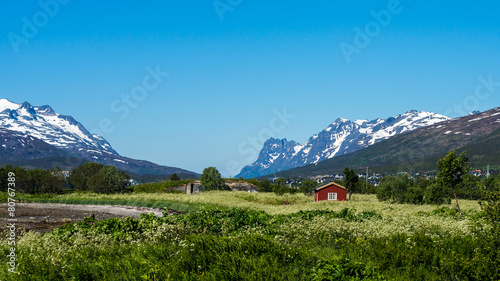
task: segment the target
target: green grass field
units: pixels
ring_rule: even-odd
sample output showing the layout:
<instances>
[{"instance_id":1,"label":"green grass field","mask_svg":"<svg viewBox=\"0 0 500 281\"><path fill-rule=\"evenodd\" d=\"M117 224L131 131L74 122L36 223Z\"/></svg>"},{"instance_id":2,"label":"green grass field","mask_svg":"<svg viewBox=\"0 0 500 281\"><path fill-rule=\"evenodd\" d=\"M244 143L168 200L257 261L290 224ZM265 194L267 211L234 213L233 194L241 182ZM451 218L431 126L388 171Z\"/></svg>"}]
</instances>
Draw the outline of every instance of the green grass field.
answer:
<instances>
[{"instance_id":1,"label":"green grass field","mask_svg":"<svg viewBox=\"0 0 500 281\"><path fill-rule=\"evenodd\" d=\"M459 200L465 216L461 219L452 206L391 204L378 201L374 195L354 195L351 202L313 202L313 197L300 194L279 196L272 193L224 192L218 191L192 195L160 193L137 193L114 195L101 195L86 193L44 196L21 196L23 200L38 202L51 202L89 204L113 204L175 208L189 213L157 218L145 216L140 219L112 220L97 222L89 221L67 225L48 234L27 233L18 242L18 274L11 274L4 269L0 274L0 280L485 280L498 278L491 266L487 252L483 252L483 233L488 227L480 228L484 221L478 201ZM8 254L7 240L1 240L0 251L4 257ZM282 206L283 201L290 203Z\"/></svg>"}]
</instances>

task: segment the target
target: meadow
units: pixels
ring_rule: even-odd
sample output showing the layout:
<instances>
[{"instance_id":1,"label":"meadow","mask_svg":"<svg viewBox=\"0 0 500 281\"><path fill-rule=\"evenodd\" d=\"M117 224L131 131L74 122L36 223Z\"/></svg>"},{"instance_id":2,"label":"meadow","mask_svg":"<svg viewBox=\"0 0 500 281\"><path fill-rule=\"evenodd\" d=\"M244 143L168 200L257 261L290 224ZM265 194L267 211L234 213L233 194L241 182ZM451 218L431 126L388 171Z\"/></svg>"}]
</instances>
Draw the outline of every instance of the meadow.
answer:
<instances>
[{"instance_id":1,"label":"meadow","mask_svg":"<svg viewBox=\"0 0 500 281\"><path fill-rule=\"evenodd\" d=\"M418 205L394 204L378 201L375 195L354 194L352 202L313 202L313 197L300 194L248 193L244 192L213 191L192 195L169 193L138 193L106 195L87 193L74 193L59 195L22 195L22 201L92 204L113 204L176 208L186 213L157 218L150 215L135 219L95 221L90 219L77 223L69 223L47 234L27 233L18 239L17 249L19 265L14 275L2 269L0 280L497 280L499 275L493 257L499 253L487 242L490 227L477 201L459 200L465 218L460 217L452 205ZM1 240L0 253L5 257L10 249L6 240Z\"/></svg>"}]
</instances>

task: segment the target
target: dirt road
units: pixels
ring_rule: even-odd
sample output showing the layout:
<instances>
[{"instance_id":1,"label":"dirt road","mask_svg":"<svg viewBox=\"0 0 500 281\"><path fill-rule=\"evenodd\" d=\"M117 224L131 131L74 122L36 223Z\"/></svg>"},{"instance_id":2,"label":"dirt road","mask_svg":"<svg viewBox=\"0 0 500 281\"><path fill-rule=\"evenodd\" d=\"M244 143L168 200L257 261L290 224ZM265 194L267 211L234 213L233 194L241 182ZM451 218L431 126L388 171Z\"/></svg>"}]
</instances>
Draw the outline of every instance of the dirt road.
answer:
<instances>
[{"instance_id":1,"label":"dirt road","mask_svg":"<svg viewBox=\"0 0 500 281\"><path fill-rule=\"evenodd\" d=\"M15 217L17 220L16 225L18 229L32 230L40 232L49 232L53 229L67 222L77 222L82 220L86 217L94 216L98 220L111 218L136 217L140 217L140 213L153 213L157 216L162 216L163 209L142 207L123 206L113 205L90 205L68 204L44 203L16 203ZM0 229L5 229L7 216L7 204L0 204Z\"/></svg>"}]
</instances>

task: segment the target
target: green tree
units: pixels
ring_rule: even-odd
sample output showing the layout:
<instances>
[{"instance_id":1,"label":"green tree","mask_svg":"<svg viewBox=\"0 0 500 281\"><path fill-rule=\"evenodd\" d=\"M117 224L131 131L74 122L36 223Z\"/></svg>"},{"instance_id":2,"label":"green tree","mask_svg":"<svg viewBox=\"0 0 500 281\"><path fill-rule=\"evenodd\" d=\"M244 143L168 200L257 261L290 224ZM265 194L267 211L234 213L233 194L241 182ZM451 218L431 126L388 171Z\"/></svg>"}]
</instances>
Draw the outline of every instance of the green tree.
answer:
<instances>
[{"instance_id":1,"label":"green tree","mask_svg":"<svg viewBox=\"0 0 500 281\"><path fill-rule=\"evenodd\" d=\"M13 167L9 165L4 166L6 167L0 167L0 190L3 191L7 191L8 187L8 173L13 171Z\"/></svg>"},{"instance_id":2,"label":"green tree","mask_svg":"<svg viewBox=\"0 0 500 281\"><path fill-rule=\"evenodd\" d=\"M300 191L304 193L306 195L312 195L313 192L317 185L317 182L314 180L310 179L306 179L301 182Z\"/></svg>"},{"instance_id":3,"label":"green tree","mask_svg":"<svg viewBox=\"0 0 500 281\"><path fill-rule=\"evenodd\" d=\"M476 221L476 227L475 231L478 235L478 240L480 247L476 257L477 265L485 276L484 276L483 280L500 280L500 202L500 192L496 191L495 192L485 191L484 194L484 199L479 202L485 219L484 223L488 224L490 226L485 228L482 221Z\"/></svg>"},{"instance_id":4,"label":"green tree","mask_svg":"<svg viewBox=\"0 0 500 281\"><path fill-rule=\"evenodd\" d=\"M60 193L66 187L67 183L66 179L59 174L55 174L47 173L40 178L41 190L42 192L51 193Z\"/></svg>"},{"instance_id":5,"label":"green tree","mask_svg":"<svg viewBox=\"0 0 500 281\"><path fill-rule=\"evenodd\" d=\"M275 181L273 189L274 193L278 195L284 195L288 190L287 186L286 185L286 179L281 177L276 180Z\"/></svg>"},{"instance_id":6,"label":"green tree","mask_svg":"<svg viewBox=\"0 0 500 281\"><path fill-rule=\"evenodd\" d=\"M401 174L394 177L385 177L382 179L380 187L377 194L378 199L383 201L390 200L393 202L401 203L410 202L418 202L420 197L419 191L412 189L411 191L411 195L407 194L409 189L414 185L413 181L406 175ZM408 198L408 195L409 195L413 198Z\"/></svg>"},{"instance_id":7,"label":"green tree","mask_svg":"<svg viewBox=\"0 0 500 281\"><path fill-rule=\"evenodd\" d=\"M345 176L344 184L348 191L349 192L349 196L348 200L350 201L352 193L355 192L358 186L359 177L358 176L352 168L345 167L343 172Z\"/></svg>"},{"instance_id":8,"label":"green tree","mask_svg":"<svg viewBox=\"0 0 500 281\"><path fill-rule=\"evenodd\" d=\"M440 157L438 161L438 168L439 172L437 175L438 182L447 188L451 191L456 201L456 205L458 210L462 217L463 217L462 211L461 211L456 193L456 187L460 184L462 180L462 176L467 173L469 169L468 164L468 159L465 151L463 152L457 157L455 150L451 150L445 157Z\"/></svg>"},{"instance_id":9,"label":"green tree","mask_svg":"<svg viewBox=\"0 0 500 281\"><path fill-rule=\"evenodd\" d=\"M170 181L179 181L181 180L177 174L175 173L173 173L169 178Z\"/></svg>"},{"instance_id":10,"label":"green tree","mask_svg":"<svg viewBox=\"0 0 500 281\"><path fill-rule=\"evenodd\" d=\"M281 187L286 186L286 181L288 181L284 178L280 178L282 177L278 178L276 181L275 179L275 183L276 187Z\"/></svg>"},{"instance_id":11,"label":"green tree","mask_svg":"<svg viewBox=\"0 0 500 281\"><path fill-rule=\"evenodd\" d=\"M69 179L70 184L75 188L81 190L85 190L89 188L88 183L89 179L95 175L101 169L106 165L96 163L88 162L72 170Z\"/></svg>"},{"instance_id":12,"label":"green tree","mask_svg":"<svg viewBox=\"0 0 500 281\"><path fill-rule=\"evenodd\" d=\"M265 179L255 184L259 187L258 191L261 192L272 192L273 190L273 186L271 182L267 179Z\"/></svg>"},{"instance_id":13,"label":"green tree","mask_svg":"<svg viewBox=\"0 0 500 281\"><path fill-rule=\"evenodd\" d=\"M427 187L427 188L425 192L425 202L428 204L438 204L436 205L445 204L449 204L451 199L450 198L450 191L446 186L445 188L442 184L436 183L434 183Z\"/></svg>"},{"instance_id":14,"label":"green tree","mask_svg":"<svg viewBox=\"0 0 500 281\"><path fill-rule=\"evenodd\" d=\"M480 178L471 174L466 173L466 174L462 176L461 183L456 186L457 197L461 199L475 200L479 200L483 194L484 190L484 183L480 179Z\"/></svg>"},{"instance_id":15,"label":"green tree","mask_svg":"<svg viewBox=\"0 0 500 281\"><path fill-rule=\"evenodd\" d=\"M496 186L498 184L498 180L497 177L491 176L489 177L484 179L483 183L484 187L485 190L488 191L492 192L497 191Z\"/></svg>"},{"instance_id":16,"label":"green tree","mask_svg":"<svg viewBox=\"0 0 500 281\"><path fill-rule=\"evenodd\" d=\"M94 175L88 180L87 184L89 188L94 192L99 193L105 193L107 194L120 192L124 191L126 186L129 179L128 175L117 168L112 166L104 166Z\"/></svg>"},{"instance_id":17,"label":"green tree","mask_svg":"<svg viewBox=\"0 0 500 281\"><path fill-rule=\"evenodd\" d=\"M14 167L8 165L4 168L0 167L0 185L6 190L7 188L8 172L14 172L16 180L16 187L18 191L33 194L45 192L46 193L59 193L67 186L67 182L60 170L56 169L53 170L37 169L28 170L22 167Z\"/></svg>"},{"instance_id":18,"label":"green tree","mask_svg":"<svg viewBox=\"0 0 500 281\"><path fill-rule=\"evenodd\" d=\"M409 204L422 204L424 201L424 194L423 190L416 186L411 186L413 187L408 188L405 195L405 202Z\"/></svg>"},{"instance_id":19,"label":"green tree","mask_svg":"<svg viewBox=\"0 0 500 281\"><path fill-rule=\"evenodd\" d=\"M224 181L221 176L220 172L214 167L207 167L209 168L205 168L201 176L201 183L203 187L203 190L207 191L214 190L225 190L227 189Z\"/></svg>"}]
</instances>

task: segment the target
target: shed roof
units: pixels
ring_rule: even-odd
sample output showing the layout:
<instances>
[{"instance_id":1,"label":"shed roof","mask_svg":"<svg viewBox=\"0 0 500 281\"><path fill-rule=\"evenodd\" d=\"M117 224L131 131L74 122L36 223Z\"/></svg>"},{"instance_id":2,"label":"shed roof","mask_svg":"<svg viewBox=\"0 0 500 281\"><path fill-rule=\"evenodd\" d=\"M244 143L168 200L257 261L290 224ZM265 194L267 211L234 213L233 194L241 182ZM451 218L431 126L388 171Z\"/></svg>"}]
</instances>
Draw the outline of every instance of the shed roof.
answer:
<instances>
[{"instance_id":1,"label":"shed roof","mask_svg":"<svg viewBox=\"0 0 500 281\"><path fill-rule=\"evenodd\" d=\"M335 186L345 190L347 191L347 189L343 186L334 182L330 182L330 183L324 185L316 188L315 191L316 192L317 192L323 189L331 186Z\"/></svg>"}]
</instances>

